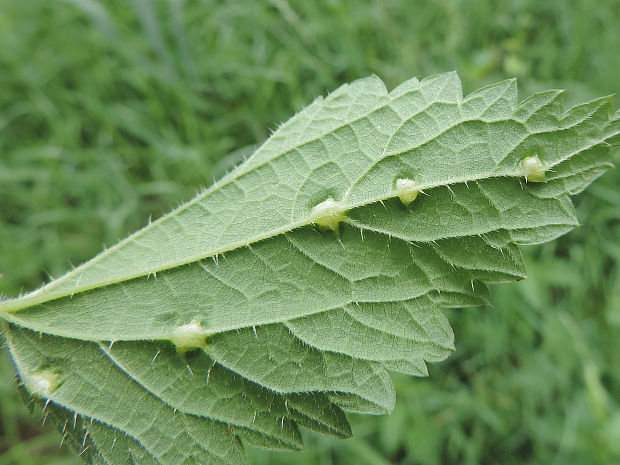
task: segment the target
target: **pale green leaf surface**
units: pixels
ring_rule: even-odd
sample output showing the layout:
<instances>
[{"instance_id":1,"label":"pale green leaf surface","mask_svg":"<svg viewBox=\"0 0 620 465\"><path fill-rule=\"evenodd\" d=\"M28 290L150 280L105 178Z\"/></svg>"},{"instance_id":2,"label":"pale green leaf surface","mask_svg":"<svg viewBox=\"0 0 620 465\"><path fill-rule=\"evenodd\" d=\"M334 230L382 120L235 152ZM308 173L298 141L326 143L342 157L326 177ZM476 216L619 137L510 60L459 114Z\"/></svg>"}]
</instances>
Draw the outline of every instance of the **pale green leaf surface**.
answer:
<instances>
[{"instance_id":1,"label":"pale green leaf surface","mask_svg":"<svg viewBox=\"0 0 620 465\"><path fill-rule=\"evenodd\" d=\"M109 465L113 464L126 465L157 465L158 463L139 443L130 437L100 423L77 416L51 402L45 405L45 419L56 424L62 436L62 443L70 446L79 451L80 457L87 463L93 465Z\"/></svg>"},{"instance_id":2,"label":"pale green leaf surface","mask_svg":"<svg viewBox=\"0 0 620 465\"><path fill-rule=\"evenodd\" d=\"M246 463L241 445L236 436L229 433L225 424L183 413L178 413L171 407L163 403L151 393L143 389L108 359L96 344L39 335L24 329L14 328L7 332L9 347L23 379L51 368L59 374L58 384L46 393L47 399L72 411L83 417L95 420L117 430L119 435L125 434L137 441L160 463L183 463L190 458L197 463L204 459L206 463L239 464Z\"/></svg>"},{"instance_id":3,"label":"pale green leaf surface","mask_svg":"<svg viewBox=\"0 0 620 465\"><path fill-rule=\"evenodd\" d=\"M520 281L526 274L518 246L549 241L579 225L570 198L610 167L609 145L617 143L620 132L620 113L612 114L610 97L594 100L563 112L562 91L541 92L518 104L514 79L483 88L463 98L457 74L449 73L419 81L411 79L389 93L376 76L354 82L313 103L282 126L245 163L191 201L43 288L17 299L0 302L9 347L24 386L45 402L68 438L90 463L124 464L245 463L242 442L259 447L294 450L302 447L298 426L341 438L352 434L342 410L373 414L390 412L396 396L387 371L426 376L426 363L444 360L454 348L454 336L441 308L483 304L488 301L487 283ZM316 229L317 205L329 199L340 224L336 232ZM533 156L544 171L544 182L526 182L522 159ZM406 207L399 199L399 185L413 186L421 192ZM178 330L191 332L190 342L179 343ZM201 345L202 351L176 352L172 340L183 350ZM67 433L67 419L76 414Z\"/></svg>"},{"instance_id":4,"label":"pale green leaf surface","mask_svg":"<svg viewBox=\"0 0 620 465\"><path fill-rule=\"evenodd\" d=\"M250 429L255 433L270 438L272 448L279 444L278 448L299 449L303 445L297 430L286 417L287 412L284 399L253 384L215 363L203 353L193 352L182 360L171 345L146 342L119 342L110 347L101 346L110 359L139 384L175 409L189 414L207 417L229 424ZM237 405L237 409L230 409L231 404Z\"/></svg>"}]
</instances>

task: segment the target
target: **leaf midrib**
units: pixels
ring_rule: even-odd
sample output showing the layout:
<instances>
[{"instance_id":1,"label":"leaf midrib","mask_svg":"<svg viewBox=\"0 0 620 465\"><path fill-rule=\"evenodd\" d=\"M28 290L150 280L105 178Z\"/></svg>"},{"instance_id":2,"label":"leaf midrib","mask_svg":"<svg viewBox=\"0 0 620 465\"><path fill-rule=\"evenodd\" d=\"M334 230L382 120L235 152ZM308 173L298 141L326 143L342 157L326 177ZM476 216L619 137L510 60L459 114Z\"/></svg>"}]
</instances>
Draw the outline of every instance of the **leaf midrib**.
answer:
<instances>
[{"instance_id":1,"label":"leaf midrib","mask_svg":"<svg viewBox=\"0 0 620 465\"><path fill-rule=\"evenodd\" d=\"M155 226L184 211L236 180L273 160L269 159L247 171L234 171L202 193L185 203L175 210L153 222L81 265L62 276L32 292L16 298L0 301L0 314L16 312L25 308L91 290L105 287L178 267L210 257L217 257L233 250L283 234L313 223L309 218L302 221L292 222L284 226L250 238L244 241L239 241L191 258L185 258L176 262L169 262L156 269L147 269L135 274L126 274L117 278L82 286L76 285L72 289L46 293L47 288L54 287L75 276L87 267L101 260L109 254L117 251ZM420 184L420 191L457 184L506 177L520 178L519 173L509 172L507 166L503 172L496 172L483 176L453 179L443 182ZM590 143L545 166L549 170L578 154L604 142L608 139L620 134L620 128L595 139L591 139ZM347 211L374 204L397 196L393 194L374 198L367 201L354 203L342 206ZM520 142L531 136L566 130L581 124L584 120L579 120L569 125L559 127L555 129L535 132L529 131ZM387 103L368 111L363 115L339 126L340 127L365 117L381 108L386 107ZM486 121L479 117L460 120L457 125L475 121ZM510 117L492 122L513 121L522 124L524 122ZM557 117L559 122L573 109L571 108ZM460 108L470 97L470 95L456 103ZM430 141L426 140L406 151L420 147ZM433 101L429 106L438 103L456 104L453 102ZM451 128L447 128L433 136L432 140ZM592 100L606 102L610 96ZM396 156L402 152L388 153L382 159L388 156ZM589 116L601 107L597 106L589 111ZM282 156L294 149L292 148L276 156ZM348 194L359 179L351 184ZM514 112L525 102L524 101L515 107ZM309 142L309 140L295 146L296 148ZM352 225L359 227L355 222L349 221ZM402 95L415 92L418 88Z\"/></svg>"},{"instance_id":2,"label":"leaf midrib","mask_svg":"<svg viewBox=\"0 0 620 465\"><path fill-rule=\"evenodd\" d=\"M359 303L365 303L388 302L385 300L367 300L358 298L354 298L353 294L348 294L343 296L343 300L332 305L318 306L311 307L313 310L298 316L301 318L330 311L340 308L346 308L346 306ZM353 284L354 282L334 268L330 267L327 263L307 255L305 251L301 248L285 234L289 244L294 247L301 253L311 259L318 265L338 275ZM60 332L56 329L41 326L36 329L51 334L62 337L70 337L76 339L89 341L94 339L81 334L77 334ZM429 288L418 293L413 293L402 301L409 301L439 290L435 288L431 287L432 280L425 274ZM250 327L250 325L245 324L243 325L232 325L225 327L221 327L215 330L204 334L211 336L225 332L242 329ZM134 341L138 340L167 339L168 335L163 334L159 336L146 338L142 337L116 337L113 341ZM276 319L268 319L254 323L257 325L284 324L287 320L278 318ZM19 313L11 314L4 315L7 320L15 324L24 325L19 317ZM208 273L220 282L222 279L212 274L207 268L202 267L203 271ZM437 256L446 263L454 268L446 258L439 255ZM455 266L467 272L470 270L459 266ZM411 242L404 239L397 238L407 243ZM227 282L222 282L226 286L231 285ZM97 339L109 340L106 337ZM385 232L379 232L383 234L388 234ZM391 237L396 237L393 233ZM362 229L371 229L366 227ZM351 222L350 225L355 227Z\"/></svg>"}]
</instances>

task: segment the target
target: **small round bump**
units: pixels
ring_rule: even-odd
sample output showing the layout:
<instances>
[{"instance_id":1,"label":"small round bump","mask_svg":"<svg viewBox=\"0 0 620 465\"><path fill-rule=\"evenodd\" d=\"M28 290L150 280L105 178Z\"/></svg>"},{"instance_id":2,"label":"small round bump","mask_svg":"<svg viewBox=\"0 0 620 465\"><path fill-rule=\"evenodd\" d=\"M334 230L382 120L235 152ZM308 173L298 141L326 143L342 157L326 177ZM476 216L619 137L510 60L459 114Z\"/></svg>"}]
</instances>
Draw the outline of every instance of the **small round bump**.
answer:
<instances>
[{"instance_id":1,"label":"small round bump","mask_svg":"<svg viewBox=\"0 0 620 465\"><path fill-rule=\"evenodd\" d=\"M527 157L521 160L520 164L520 168L523 176L525 176L527 182L545 182L545 170L543 165L537 154Z\"/></svg>"},{"instance_id":2,"label":"small round bump","mask_svg":"<svg viewBox=\"0 0 620 465\"><path fill-rule=\"evenodd\" d=\"M206 338L210 332L202 326L200 322L194 319L191 323L174 328L170 335L170 341L175 345L178 352L183 353L193 350L207 347Z\"/></svg>"},{"instance_id":3,"label":"small round bump","mask_svg":"<svg viewBox=\"0 0 620 465\"><path fill-rule=\"evenodd\" d=\"M40 398L46 398L60 386L59 378L59 374L50 370L36 370L31 372L23 377L23 382L26 388L31 394Z\"/></svg>"},{"instance_id":4,"label":"small round bump","mask_svg":"<svg viewBox=\"0 0 620 465\"><path fill-rule=\"evenodd\" d=\"M406 206L413 202L417 198L419 191L418 184L413 180L406 178L401 178L396 180L395 185L395 192L398 196L402 203Z\"/></svg>"},{"instance_id":5,"label":"small round bump","mask_svg":"<svg viewBox=\"0 0 620 465\"><path fill-rule=\"evenodd\" d=\"M322 229L328 229L333 231L337 231L340 223L341 222L346 220L346 210L341 203L336 201L332 198L328 198L328 199L320 203L313 208L311 212L310 219L311 222L317 224Z\"/></svg>"}]
</instances>

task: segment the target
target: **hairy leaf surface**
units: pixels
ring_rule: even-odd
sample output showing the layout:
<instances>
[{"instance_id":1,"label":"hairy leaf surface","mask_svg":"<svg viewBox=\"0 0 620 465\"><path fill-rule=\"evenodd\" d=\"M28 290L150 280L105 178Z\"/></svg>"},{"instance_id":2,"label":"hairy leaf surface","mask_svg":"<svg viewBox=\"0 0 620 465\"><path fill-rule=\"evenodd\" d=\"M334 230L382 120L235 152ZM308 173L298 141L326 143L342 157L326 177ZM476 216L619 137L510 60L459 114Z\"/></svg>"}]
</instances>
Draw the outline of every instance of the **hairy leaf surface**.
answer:
<instances>
[{"instance_id":1,"label":"hairy leaf surface","mask_svg":"<svg viewBox=\"0 0 620 465\"><path fill-rule=\"evenodd\" d=\"M24 388L41 402L67 439L90 463L113 464L245 463L243 444L295 451L303 446L298 426L337 437L350 437L351 429L342 410L373 414L387 413L393 408L395 396L388 370L424 377L427 363L445 359L453 349L453 333L441 308L484 304L488 299L487 283L518 281L526 277L519 246L549 241L579 225L570 199L611 166L609 151L620 135L620 113L613 114L609 96L563 111L562 91L544 91L518 103L515 80L503 81L463 97L458 76L450 72L419 81L412 78L389 93L376 76L356 81L313 103L283 125L242 165L197 197L60 278L27 295L0 303L6 339Z\"/></svg>"}]
</instances>

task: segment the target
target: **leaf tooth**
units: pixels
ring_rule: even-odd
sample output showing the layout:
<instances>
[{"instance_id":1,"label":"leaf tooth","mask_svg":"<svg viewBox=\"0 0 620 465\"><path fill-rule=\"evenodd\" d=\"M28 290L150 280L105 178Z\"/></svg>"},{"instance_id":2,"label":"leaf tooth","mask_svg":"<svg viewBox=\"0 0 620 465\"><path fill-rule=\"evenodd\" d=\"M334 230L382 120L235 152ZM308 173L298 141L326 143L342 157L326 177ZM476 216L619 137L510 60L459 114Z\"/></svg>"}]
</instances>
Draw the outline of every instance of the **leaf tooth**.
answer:
<instances>
[{"instance_id":1,"label":"leaf tooth","mask_svg":"<svg viewBox=\"0 0 620 465\"><path fill-rule=\"evenodd\" d=\"M352 436L351 427L343 411L336 405L329 400L325 393L319 392L307 392L303 393L297 393L287 394L286 398L290 407L290 414L292 419L309 430L332 436L339 438L347 438Z\"/></svg>"},{"instance_id":2,"label":"leaf tooth","mask_svg":"<svg viewBox=\"0 0 620 465\"><path fill-rule=\"evenodd\" d=\"M535 121L537 116L539 117L547 115L557 118L562 114L563 96L566 90L557 89L553 89L536 93L520 102L513 117L517 120L528 124L532 121Z\"/></svg>"}]
</instances>

